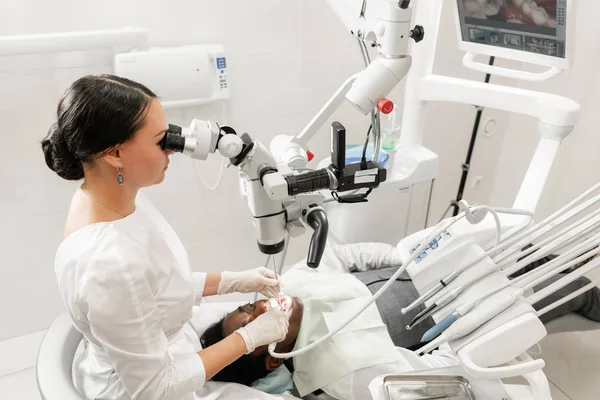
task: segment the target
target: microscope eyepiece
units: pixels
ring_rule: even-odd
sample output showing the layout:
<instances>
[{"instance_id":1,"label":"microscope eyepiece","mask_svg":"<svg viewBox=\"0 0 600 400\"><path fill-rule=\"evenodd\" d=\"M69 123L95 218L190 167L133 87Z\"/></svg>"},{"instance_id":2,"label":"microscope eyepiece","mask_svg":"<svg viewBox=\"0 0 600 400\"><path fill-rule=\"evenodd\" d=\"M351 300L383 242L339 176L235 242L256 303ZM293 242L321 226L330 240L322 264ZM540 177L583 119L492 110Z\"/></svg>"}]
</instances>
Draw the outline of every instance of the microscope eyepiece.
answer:
<instances>
[{"instance_id":1,"label":"microscope eyepiece","mask_svg":"<svg viewBox=\"0 0 600 400\"><path fill-rule=\"evenodd\" d=\"M181 153L184 151L186 138L180 134L174 133L167 131L163 138L159 143L160 147L165 151L171 151Z\"/></svg>"},{"instance_id":2,"label":"microscope eyepiece","mask_svg":"<svg viewBox=\"0 0 600 400\"><path fill-rule=\"evenodd\" d=\"M293 196L303 193L312 192L324 189L328 189L332 187L332 179L328 170L325 168L317 170L303 173L296 175L290 175L284 176L288 186L288 195Z\"/></svg>"}]
</instances>

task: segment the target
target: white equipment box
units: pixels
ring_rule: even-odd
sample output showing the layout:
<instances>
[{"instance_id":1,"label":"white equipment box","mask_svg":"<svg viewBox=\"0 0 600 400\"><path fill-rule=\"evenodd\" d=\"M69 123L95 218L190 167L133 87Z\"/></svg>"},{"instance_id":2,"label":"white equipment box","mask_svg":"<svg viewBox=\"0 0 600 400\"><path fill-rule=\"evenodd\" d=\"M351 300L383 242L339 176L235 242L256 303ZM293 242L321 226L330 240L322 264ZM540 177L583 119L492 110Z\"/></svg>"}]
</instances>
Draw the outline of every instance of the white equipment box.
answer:
<instances>
[{"instance_id":1,"label":"white equipment box","mask_svg":"<svg viewBox=\"0 0 600 400\"><path fill-rule=\"evenodd\" d=\"M116 54L114 61L114 70L116 75L136 81L149 87L158 95L164 108L170 108L192 106L210 103L229 98L229 84L227 60L223 46L219 45L195 45L173 48L152 48L147 50Z\"/></svg>"}]
</instances>

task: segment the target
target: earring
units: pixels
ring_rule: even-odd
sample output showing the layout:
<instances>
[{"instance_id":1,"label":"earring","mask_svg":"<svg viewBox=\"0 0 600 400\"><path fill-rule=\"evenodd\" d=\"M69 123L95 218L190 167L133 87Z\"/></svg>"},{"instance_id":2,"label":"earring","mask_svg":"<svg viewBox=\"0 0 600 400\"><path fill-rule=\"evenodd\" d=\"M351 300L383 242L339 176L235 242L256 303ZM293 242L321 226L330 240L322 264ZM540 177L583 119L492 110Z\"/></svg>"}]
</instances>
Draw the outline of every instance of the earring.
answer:
<instances>
[{"instance_id":1,"label":"earring","mask_svg":"<svg viewBox=\"0 0 600 400\"><path fill-rule=\"evenodd\" d=\"M124 180L123 176L121 172L121 168L120 165L117 165L117 182L121 185L123 184Z\"/></svg>"}]
</instances>

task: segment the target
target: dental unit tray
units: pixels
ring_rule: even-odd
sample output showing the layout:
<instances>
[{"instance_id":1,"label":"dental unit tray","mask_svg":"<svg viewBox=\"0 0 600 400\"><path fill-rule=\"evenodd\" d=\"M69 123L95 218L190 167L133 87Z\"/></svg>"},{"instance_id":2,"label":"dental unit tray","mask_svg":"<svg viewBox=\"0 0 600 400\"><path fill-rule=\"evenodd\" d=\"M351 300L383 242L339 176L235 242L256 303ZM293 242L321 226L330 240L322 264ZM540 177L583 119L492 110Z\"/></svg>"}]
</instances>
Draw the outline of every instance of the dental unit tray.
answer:
<instances>
[{"instance_id":1,"label":"dental unit tray","mask_svg":"<svg viewBox=\"0 0 600 400\"><path fill-rule=\"evenodd\" d=\"M388 400L477 400L473 392L470 384L468 380L461 376L429 375L389 375L383 379L385 399Z\"/></svg>"}]
</instances>

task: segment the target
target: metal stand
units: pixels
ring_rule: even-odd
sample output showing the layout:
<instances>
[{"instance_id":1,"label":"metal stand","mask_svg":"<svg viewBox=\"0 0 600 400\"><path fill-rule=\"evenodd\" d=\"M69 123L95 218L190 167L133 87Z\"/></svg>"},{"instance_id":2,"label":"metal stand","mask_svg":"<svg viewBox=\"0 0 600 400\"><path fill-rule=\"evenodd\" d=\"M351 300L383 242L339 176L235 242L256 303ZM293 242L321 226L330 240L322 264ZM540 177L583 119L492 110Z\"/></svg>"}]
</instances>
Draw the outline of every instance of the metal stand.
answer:
<instances>
[{"instance_id":1,"label":"metal stand","mask_svg":"<svg viewBox=\"0 0 600 400\"><path fill-rule=\"evenodd\" d=\"M462 200L464 191L466 185L468 174L470 170L470 164L481 120L481 118L484 108L480 106L476 106L477 112L475 121L465 162L462 165L462 174L457 195L455 200L451 201L450 207L454 207L453 216L459 215L459 201ZM490 74L486 74L485 83L489 83L491 76ZM494 63L495 57L490 57L489 65L492 66ZM446 213L444 213L443 219Z\"/></svg>"}]
</instances>

